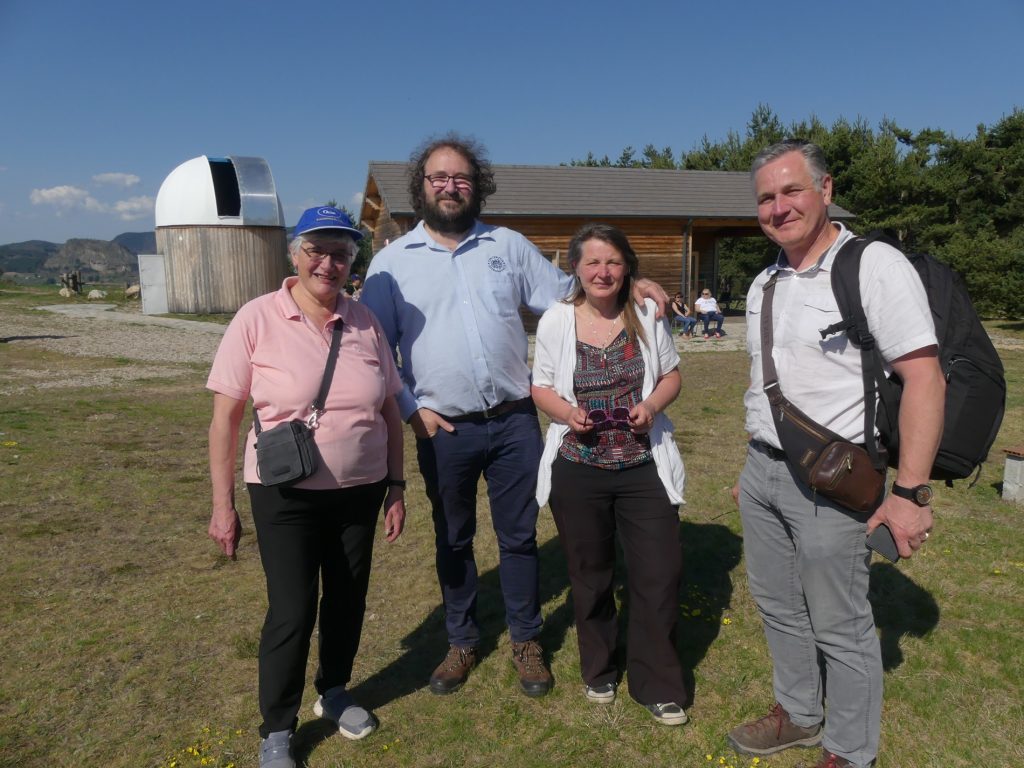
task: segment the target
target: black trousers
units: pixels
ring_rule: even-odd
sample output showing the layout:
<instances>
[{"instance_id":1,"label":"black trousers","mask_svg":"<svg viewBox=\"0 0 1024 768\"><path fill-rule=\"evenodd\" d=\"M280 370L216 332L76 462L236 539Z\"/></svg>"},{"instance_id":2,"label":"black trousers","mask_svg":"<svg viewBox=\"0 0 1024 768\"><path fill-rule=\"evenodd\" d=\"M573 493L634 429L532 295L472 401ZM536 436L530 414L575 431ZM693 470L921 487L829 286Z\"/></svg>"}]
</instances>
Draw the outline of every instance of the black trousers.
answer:
<instances>
[{"instance_id":1,"label":"black trousers","mask_svg":"<svg viewBox=\"0 0 1024 768\"><path fill-rule=\"evenodd\" d=\"M586 684L596 685L617 681L615 659L618 630L613 588L616 531L622 544L628 575L627 679L630 696L642 704L674 702L684 706L686 697L681 666L676 649L676 629L679 612L678 591L681 573L678 512L669 500L653 463L614 472L557 458L553 465L550 504L568 566L578 637L582 678Z\"/></svg>"},{"instance_id":2,"label":"black trousers","mask_svg":"<svg viewBox=\"0 0 1024 768\"><path fill-rule=\"evenodd\" d=\"M270 733L296 727L304 684L311 634L317 618L317 600L319 594L319 664L315 682L318 693L349 682L361 634L376 525L387 487L383 480L377 483L334 490L309 490L248 485L261 560L266 577L268 608L260 639L259 654L259 703L263 721L259 733L264 737Z\"/></svg>"}]
</instances>

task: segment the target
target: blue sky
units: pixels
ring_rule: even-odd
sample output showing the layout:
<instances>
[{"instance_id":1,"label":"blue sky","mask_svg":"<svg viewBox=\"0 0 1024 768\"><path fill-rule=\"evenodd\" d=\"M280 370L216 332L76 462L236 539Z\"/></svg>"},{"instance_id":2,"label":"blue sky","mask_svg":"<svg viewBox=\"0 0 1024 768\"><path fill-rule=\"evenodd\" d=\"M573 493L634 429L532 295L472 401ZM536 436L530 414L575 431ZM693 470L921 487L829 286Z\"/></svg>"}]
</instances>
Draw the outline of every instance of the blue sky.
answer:
<instances>
[{"instance_id":1,"label":"blue sky","mask_svg":"<svg viewBox=\"0 0 1024 768\"><path fill-rule=\"evenodd\" d=\"M556 164L593 153L616 158L625 145L691 150L703 135L723 140L730 129L742 132L757 104L768 104L786 124L816 115L826 122L863 117L874 127L886 116L913 130L932 127L969 137L979 122L990 125L1024 103L1024 0L899 0L750 2L738 0L507 2L276 2L221 0L158 2L110 0L0 0L0 244L35 239L61 242L72 237L111 238L122 232L153 229L153 202L163 180L180 163L197 156L253 155L268 160L289 225L304 208L334 198L356 210L369 161L404 159L425 136L454 129L477 136L497 163Z\"/></svg>"}]
</instances>

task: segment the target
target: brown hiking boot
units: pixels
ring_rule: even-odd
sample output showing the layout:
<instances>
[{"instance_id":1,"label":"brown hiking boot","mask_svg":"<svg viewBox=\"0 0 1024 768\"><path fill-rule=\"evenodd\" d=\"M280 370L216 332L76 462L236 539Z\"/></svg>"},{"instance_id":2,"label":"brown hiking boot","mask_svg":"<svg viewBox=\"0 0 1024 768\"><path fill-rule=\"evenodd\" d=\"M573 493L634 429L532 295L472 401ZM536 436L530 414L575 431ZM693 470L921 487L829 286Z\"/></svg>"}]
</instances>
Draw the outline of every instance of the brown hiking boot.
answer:
<instances>
[{"instance_id":1,"label":"brown hiking boot","mask_svg":"<svg viewBox=\"0 0 1024 768\"><path fill-rule=\"evenodd\" d=\"M524 693L530 697L541 697L549 692L553 684L553 677L544 662L542 648L537 640L532 639L522 643L512 643L512 652L513 662L518 672L520 685Z\"/></svg>"},{"instance_id":2,"label":"brown hiking boot","mask_svg":"<svg viewBox=\"0 0 1024 768\"><path fill-rule=\"evenodd\" d=\"M727 734L727 741L731 748L740 753L760 756L772 754L792 747L803 746L808 747L820 744L822 736L820 723L809 727L801 727L791 721L788 713L776 702L767 715L736 727Z\"/></svg>"},{"instance_id":3,"label":"brown hiking boot","mask_svg":"<svg viewBox=\"0 0 1024 768\"><path fill-rule=\"evenodd\" d=\"M821 756L819 760L812 768L850 768L855 765L851 762L823 748Z\"/></svg>"},{"instance_id":4,"label":"brown hiking boot","mask_svg":"<svg viewBox=\"0 0 1024 768\"><path fill-rule=\"evenodd\" d=\"M445 695L455 692L465 683L471 669L475 666L477 659L477 652L475 647L460 647L451 644L445 658L431 675L429 686L432 693L439 695Z\"/></svg>"}]
</instances>

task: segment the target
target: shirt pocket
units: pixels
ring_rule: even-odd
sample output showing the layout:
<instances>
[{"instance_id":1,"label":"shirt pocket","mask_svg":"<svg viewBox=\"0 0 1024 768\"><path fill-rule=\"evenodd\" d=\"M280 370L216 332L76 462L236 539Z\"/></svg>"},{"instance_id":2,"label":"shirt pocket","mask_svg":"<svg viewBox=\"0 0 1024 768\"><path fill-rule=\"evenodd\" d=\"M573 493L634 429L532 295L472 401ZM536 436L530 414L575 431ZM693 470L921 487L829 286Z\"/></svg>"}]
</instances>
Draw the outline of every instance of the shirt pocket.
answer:
<instances>
[{"instance_id":1,"label":"shirt pocket","mask_svg":"<svg viewBox=\"0 0 1024 768\"><path fill-rule=\"evenodd\" d=\"M521 302L521 298L515 282L509 274L493 272L484 276L479 296L482 306L490 313L505 318L517 316Z\"/></svg>"},{"instance_id":2,"label":"shirt pocket","mask_svg":"<svg viewBox=\"0 0 1024 768\"><path fill-rule=\"evenodd\" d=\"M842 320L842 316L834 302L822 297L810 297L806 301L800 313L800 318L796 331L795 337L802 345L825 351L835 351L845 347L847 343L847 336L845 330L823 337L821 331Z\"/></svg>"}]
</instances>

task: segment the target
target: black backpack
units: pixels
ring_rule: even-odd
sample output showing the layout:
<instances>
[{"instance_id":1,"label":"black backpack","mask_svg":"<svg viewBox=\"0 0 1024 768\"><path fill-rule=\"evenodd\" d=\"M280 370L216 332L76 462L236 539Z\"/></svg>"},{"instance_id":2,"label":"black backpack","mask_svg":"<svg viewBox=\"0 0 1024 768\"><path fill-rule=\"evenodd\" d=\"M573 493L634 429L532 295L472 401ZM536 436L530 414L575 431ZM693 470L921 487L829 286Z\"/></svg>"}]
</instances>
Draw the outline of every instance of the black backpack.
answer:
<instances>
[{"instance_id":1,"label":"black backpack","mask_svg":"<svg viewBox=\"0 0 1024 768\"><path fill-rule=\"evenodd\" d=\"M986 458L1001 425L1005 407L1006 387L1003 365L974 308L962 279L948 266L930 255L915 253L906 255L921 279L931 308L939 349L939 361L946 380L944 429L930 478L948 481L969 477ZM898 248L896 244L879 232L864 237L854 237L842 246L835 259L831 275L831 283L843 321L821 331L822 338L845 329L851 343L861 351L865 386L865 436L872 434L871 423L877 424L882 444L888 452L888 464L896 468L899 455L898 415L902 384L897 375L887 378L883 371L883 360L868 329L860 294L859 270L863 251L872 242L881 241ZM873 450L875 441L867 439L869 451ZM875 412L876 390L878 394L877 418ZM875 451L876 462L884 464Z\"/></svg>"}]
</instances>

